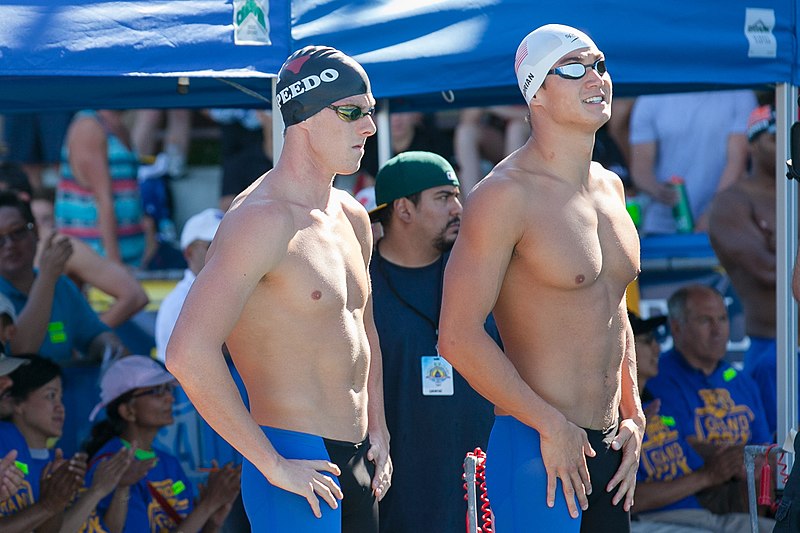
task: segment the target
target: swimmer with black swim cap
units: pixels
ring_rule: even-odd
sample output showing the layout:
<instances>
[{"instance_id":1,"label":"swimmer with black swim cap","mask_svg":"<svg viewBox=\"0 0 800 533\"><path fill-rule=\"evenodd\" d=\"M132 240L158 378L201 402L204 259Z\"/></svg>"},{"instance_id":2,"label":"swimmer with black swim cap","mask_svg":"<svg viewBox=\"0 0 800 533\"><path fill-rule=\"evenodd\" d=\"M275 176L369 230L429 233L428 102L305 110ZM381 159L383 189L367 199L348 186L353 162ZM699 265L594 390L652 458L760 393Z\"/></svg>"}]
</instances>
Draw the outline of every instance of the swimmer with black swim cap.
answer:
<instances>
[{"instance_id":1,"label":"swimmer with black swim cap","mask_svg":"<svg viewBox=\"0 0 800 533\"><path fill-rule=\"evenodd\" d=\"M354 95L371 94L370 82L362 66L350 57L332 47L316 46L307 46L291 55L282 66L278 74L279 78L276 89L276 98L280 108L284 123L287 128L305 120L340 100ZM352 118L356 120L367 113L363 113Z\"/></svg>"},{"instance_id":2,"label":"swimmer with black swim cap","mask_svg":"<svg viewBox=\"0 0 800 533\"><path fill-rule=\"evenodd\" d=\"M371 290L367 266L373 245L369 217L363 206L348 192L333 187L334 176L358 170L366 139L377 131L371 116L375 102L365 70L347 55L330 47L310 46L293 53L280 70L276 96L285 124L284 147L275 165L236 198L220 224L202 270L192 286L167 347L167 364L203 417L224 438L242 453L242 498L253 531L352 533L378 533L378 502L389 489L392 471L383 402L381 355L371 309ZM250 410L246 410L219 351L225 342L246 387Z\"/></svg>"}]
</instances>

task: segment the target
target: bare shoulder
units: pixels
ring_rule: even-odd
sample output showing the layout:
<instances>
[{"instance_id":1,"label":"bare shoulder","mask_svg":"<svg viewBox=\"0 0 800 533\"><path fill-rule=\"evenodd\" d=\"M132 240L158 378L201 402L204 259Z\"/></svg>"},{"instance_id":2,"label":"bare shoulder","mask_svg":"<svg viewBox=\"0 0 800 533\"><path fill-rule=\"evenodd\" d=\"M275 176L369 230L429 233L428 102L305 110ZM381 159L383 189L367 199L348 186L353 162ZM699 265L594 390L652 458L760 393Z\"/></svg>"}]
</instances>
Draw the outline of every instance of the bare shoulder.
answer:
<instances>
[{"instance_id":1,"label":"bare shoulder","mask_svg":"<svg viewBox=\"0 0 800 533\"><path fill-rule=\"evenodd\" d=\"M515 165L513 159L509 158L497 165L484 179L480 181L466 199L464 208L466 213L470 211L483 213L487 216L492 216L502 212L508 213L509 211L524 210L531 194L537 186L536 177Z\"/></svg>"},{"instance_id":2,"label":"bare shoulder","mask_svg":"<svg viewBox=\"0 0 800 533\"><path fill-rule=\"evenodd\" d=\"M598 162L592 161L590 165L590 174L600 186L615 192L624 198L624 186L621 178L614 172L606 168Z\"/></svg>"},{"instance_id":3,"label":"bare shoulder","mask_svg":"<svg viewBox=\"0 0 800 533\"><path fill-rule=\"evenodd\" d=\"M349 193L341 189L333 188L331 194L333 200L339 202L343 212L347 217L364 249L367 256L371 255L372 241L371 225L368 214L364 206Z\"/></svg>"},{"instance_id":4,"label":"bare shoulder","mask_svg":"<svg viewBox=\"0 0 800 533\"><path fill-rule=\"evenodd\" d=\"M290 207L285 203L256 191L243 198L225 214L210 248L208 258L209 263L216 259L253 265L262 265L266 268L265 273L284 256L289 243L296 231L296 223Z\"/></svg>"},{"instance_id":5,"label":"bare shoulder","mask_svg":"<svg viewBox=\"0 0 800 533\"><path fill-rule=\"evenodd\" d=\"M106 137L105 131L102 126L95 117L88 115L76 117L71 123L68 130L68 137L70 141L74 143L95 142L104 142Z\"/></svg>"},{"instance_id":6,"label":"bare shoulder","mask_svg":"<svg viewBox=\"0 0 800 533\"><path fill-rule=\"evenodd\" d=\"M333 187L331 193L332 199L338 202L345 213L351 220L358 220L363 223L364 221L369 226L369 217L366 210L362 204L346 191Z\"/></svg>"}]
</instances>

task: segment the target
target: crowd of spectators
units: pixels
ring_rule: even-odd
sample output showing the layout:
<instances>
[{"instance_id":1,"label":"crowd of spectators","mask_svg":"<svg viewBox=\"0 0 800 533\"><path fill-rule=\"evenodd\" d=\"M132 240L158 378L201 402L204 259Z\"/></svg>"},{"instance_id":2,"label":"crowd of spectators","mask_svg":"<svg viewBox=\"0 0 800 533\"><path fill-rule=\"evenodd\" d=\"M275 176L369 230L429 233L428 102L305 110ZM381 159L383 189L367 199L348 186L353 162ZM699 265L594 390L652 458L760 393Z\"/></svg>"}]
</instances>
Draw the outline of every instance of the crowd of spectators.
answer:
<instances>
[{"instance_id":1,"label":"crowd of spectators","mask_svg":"<svg viewBox=\"0 0 800 533\"><path fill-rule=\"evenodd\" d=\"M120 531L221 529L238 496L239 467L214 465L200 489L184 471L175 450L158 448L158 432L173 423L174 381L159 362L188 289L201 268L217 227L234 197L271 166L271 113L251 110L146 110L128 111L93 110L71 114L6 116L0 140L0 409L0 520L2 530ZM681 200L671 180L682 179L697 232L706 232L743 303L747 332L753 343L744 366L733 367L725 358L729 331L727 309L720 294L706 286L684 286L669 298L668 317L650 320L631 315L639 360L639 386L648 417L637 492L635 531L708 531L744 531L742 447L750 443L767 444L775 439L775 121L770 94L738 91L638 97L615 102L615 117L597 136L595 158L620 176L636 206L641 235L676 233L672 209ZM441 155L459 177L461 202L495 164L524 143L530 133L524 107L511 106L432 113L411 112L391 114L391 154L422 150ZM182 199L169 196L170 183L191 178L193 133L199 124L213 131L220 177L219 203L192 214L174 236L164 232L164 223ZM337 178L336 184L350 190L369 210L375 209L375 178L379 173L376 138L370 137L359 173ZM160 305L155 322L142 319L154 312L141 280L164 266L184 276ZM415 442L433 436L413 432L449 422L434 420L399 429ZM93 309L86 298L90 288L109 295L105 309ZM102 400L92 416L102 419L90 430L86 395ZM660 344L669 330L675 347L660 356ZM145 337L148 350L140 349L131 328ZM474 435L475 447L486 442L486 435ZM418 211L419 196L407 206ZM390 231L384 247L397 240ZM410 481L423 473L409 472Z\"/></svg>"}]
</instances>

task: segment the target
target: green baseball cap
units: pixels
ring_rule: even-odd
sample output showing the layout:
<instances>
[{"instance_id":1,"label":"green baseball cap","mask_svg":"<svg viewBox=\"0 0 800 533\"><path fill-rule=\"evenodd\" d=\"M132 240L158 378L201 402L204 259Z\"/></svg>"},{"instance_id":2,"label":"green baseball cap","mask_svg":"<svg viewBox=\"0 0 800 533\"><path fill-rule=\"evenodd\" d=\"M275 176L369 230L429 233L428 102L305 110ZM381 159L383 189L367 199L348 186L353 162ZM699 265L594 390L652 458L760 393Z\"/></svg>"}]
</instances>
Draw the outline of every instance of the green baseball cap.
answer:
<instances>
[{"instance_id":1,"label":"green baseball cap","mask_svg":"<svg viewBox=\"0 0 800 533\"><path fill-rule=\"evenodd\" d=\"M370 218L374 221L381 210L395 200L435 187L449 185L459 188L459 183L452 165L442 156L430 152L420 151L410 151L401 153L390 159L379 171L376 177L375 190L376 207L369 212Z\"/></svg>"}]
</instances>

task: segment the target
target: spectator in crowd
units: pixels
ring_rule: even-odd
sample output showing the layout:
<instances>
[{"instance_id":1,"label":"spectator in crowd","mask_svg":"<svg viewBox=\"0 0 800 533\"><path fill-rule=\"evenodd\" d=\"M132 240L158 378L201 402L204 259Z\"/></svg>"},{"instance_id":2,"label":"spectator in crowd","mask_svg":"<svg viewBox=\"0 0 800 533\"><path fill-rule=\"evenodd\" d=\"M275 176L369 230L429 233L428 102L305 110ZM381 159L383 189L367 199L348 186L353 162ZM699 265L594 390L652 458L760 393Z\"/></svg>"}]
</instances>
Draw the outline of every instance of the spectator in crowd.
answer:
<instances>
[{"instance_id":1,"label":"spectator in crowd","mask_svg":"<svg viewBox=\"0 0 800 533\"><path fill-rule=\"evenodd\" d=\"M633 511L639 518L632 523L632 533L724 533L733 532L750 533L749 515L745 513L714 514L702 507L697 495L721 490L721 497L726 498L729 494L725 483L741 474L741 455L735 446L723 448L706 462L695 452L681 434L670 411L661 409L661 402L650 393L646 383L658 374L660 328L666 323L666 317L643 319L629 311L636 346L638 384L647 420L638 473L636 495ZM762 530L767 533L775 523L761 518Z\"/></svg>"},{"instance_id":2,"label":"spectator in crowd","mask_svg":"<svg viewBox=\"0 0 800 533\"><path fill-rule=\"evenodd\" d=\"M0 525L5 532L38 530L40 525L47 524L41 529L77 532L86 521L100 521L94 514L97 503L115 487L132 460L128 452L118 454L98 467L99 474L88 488L81 490L86 467L86 454L77 454L65 463L61 451L48 447L48 442L61 436L64 422L64 406L61 401L61 369L56 363L38 356L31 356L28 364L20 367L12 373L13 386L10 392L14 407L10 422L0 422L0 451L4 452L11 448L17 450L19 467L25 474L24 481L12 496L0 505ZM63 477L53 470L61 470L60 462L67 469Z\"/></svg>"},{"instance_id":3,"label":"spectator in crowd","mask_svg":"<svg viewBox=\"0 0 800 533\"><path fill-rule=\"evenodd\" d=\"M59 164L62 144L72 117L72 112L50 112L48 113L16 113L5 115L4 120L5 140L7 148L6 160L21 165L35 189L43 188L45 175L48 171L55 173Z\"/></svg>"},{"instance_id":4,"label":"spectator in crowd","mask_svg":"<svg viewBox=\"0 0 800 533\"><path fill-rule=\"evenodd\" d=\"M708 231L708 208L716 193L727 188L743 175L747 160L747 140L745 134L748 116L757 105L756 98L750 90L640 96L634 103L630 126L631 159L630 170L636 188L649 196L651 201L644 211L642 233L675 233L675 226L672 208L678 201L675 189L669 182L673 176L683 178L694 221L694 231Z\"/></svg>"},{"instance_id":5,"label":"spectator in crowd","mask_svg":"<svg viewBox=\"0 0 800 533\"><path fill-rule=\"evenodd\" d=\"M100 361L107 346L115 353L124 349L120 342L99 319L73 283L63 274L64 266L72 251L69 239L52 233L44 243L39 270L33 269L39 236L30 206L11 192L0 192L0 234L4 238L0 247L0 291L11 300L17 313L17 330L10 348L17 353L39 353L60 363L69 363L75 350L95 361Z\"/></svg>"},{"instance_id":6,"label":"spectator in crowd","mask_svg":"<svg viewBox=\"0 0 800 533\"><path fill-rule=\"evenodd\" d=\"M165 350L174 326L189 290L197 275L203 267L205 263L206 254L224 214L220 209L209 208L189 218L184 225L181 235L180 244L188 266L182 279L161 303L156 319L155 329L157 357L163 364L165 360Z\"/></svg>"},{"instance_id":7,"label":"spectator in crowd","mask_svg":"<svg viewBox=\"0 0 800 533\"><path fill-rule=\"evenodd\" d=\"M723 514L733 511L746 512L743 459L743 449L746 444L769 444L772 439L757 386L749 376L736 370L724 359L729 338L729 326L727 309L722 295L713 288L701 285L688 285L677 290L668 300L669 322L675 347L662 355L659 362L658 375L648 381L648 389L661 403L661 411L674 418L676 430L683 436L706 463L711 462L726 449L735 448L740 471L732 482L728 483L731 496L720 500L701 502L713 512Z\"/></svg>"},{"instance_id":8,"label":"spectator in crowd","mask_svg":"<svg viewBox=\"0 0 800 533\"><path fill-rule=\"evenodd\" d=\"M160 364L145 356L133 355L116 361L106 371L101 380L101 400L91 415L92 420L104 408L107 418L94 427L85 451L92 457L88 478L92 479L97 473L97 461L125 449L136 450L134 454L138 467L146 471L145 476L128 486L121 486L98 504L98 513L102 514L118 503L125 508L123 526L116 530L128 532L197 531L211 532L219 530L239 492L240 470L229 465L214 469L209 475L207 486L201 488L198 503L194 503L194 491L177 458L167 451L152 446L157 432L174 421L172 412L174 379Z\"/></svg>"},{"instance_id":9,"label":"spectator in crowd","mask_svg":"<svg viewBox=\"0 0 800 533\"><path fill-rule=\"evenodd\" d=\"M16 314L12 303L0 293L0 419L5 419L11 415L10 402L10 390L13 382L10 376L19 366L26 363L27 359L8 357L5 352L5 345L13 334L14 322ZM21 470L16 467L15 462L17 458L17 450L11 448L0 459L0 504L16 492L24 478Z\"/></svg>"},{"instance_id":10,"label":"spectator in crowd","mask_svg":"<svg viewBox=\"0 0 800 533\"><path fill-rule=\"evenodd\" d=\"M73 253L67 260L64 271L80 288L86 284L101 290L112 298L112 304L100 314L101 320L112 329L122 324L143 308L149 302L145 291L129 270L122 265L100 256L80 239L70 238ZM20 167L10 164L0 164L0 190L13 190L25 201L29 201L40 235L39 244L45 243L55 230L54 207L55 194L52 188L45 187L34 192L31 188L26 175ZM38 266L42 250L40 245L34 265Z\"/></svg>"},{"instance_id":11,"label":"spectator in crowd","mask_svg":"<svg viewBox=\"0 0 800 533\"><path fill-rule=\"evenodd\" d=\"M754 110L748 121L748 136L751 161L750 169L745 177L717 196L712 204L709 233L711 243L720 262L727 272L743 306L746 332L750 340L750 347L744 357L744 370L754 378L758 384L771 432L775 432L777 413L776 350L776 223L775 114L773 106L765 105Z\"/></svg>"},{"instance_id":12,"label":"spectator in crowd","mask_svg":"<svg viewBox=\"0 0 800 533\"><path fill-rule=\"evenodd\" d=\"M461 532L464 527L464 492L459 482L465 453L479 447L485 450L494 418L493 406L476 392L437 352L438 326L444 268L459 228L462 209L459 199L459 184L452 166L441 156L429 152L409 151L395 156L379 171L376 180L377 208L370 213L383 226L384 236L377 242L370 265L373 294L373 311L382 353L385 408L389 431L392 436L393 488L380 503L380 531L385 532L426 531L433 523L438 533ZM498 337L493 321L489 328L496 341Z\"/></svg>"},{"instance_id":13,"label":"spectator in crowd","mask_svg":"<svg viewBox=\"0 0 800 533\"><path fill-rule=\"evenodd\" d=\"M101 256L82 240L70 237L72 252L64 265L64 273L80 287L89 286L99 289L111 297L111 305L99 314L100 320L111 328L116 328L130 319L147 305L148 297L143 287L127 267ZM31 201L31 208L39 234L40 245L48 240L51 234L56 233L54 214L54 190L45 188L35 192ZM38 267L44 249L39 245L35 262Z\"/></svg>"},{"instance_id":14,"label":"spectator in crowd","mask_svg":"<svg viewBox=\"0 0 800 533\"><path fill-rule=\"evenodd\" d=\"M488 108L470 108L462 110L454 135L454 148L459 170L460 180L465 196L483 178L489 169L526 142L530 134L530 128L526 120L528 109L524 106L497 106ZM484 160L488 161L487 167L484 171Z\"/></svg>"},{"instance_id":15,"label":"spectator in crowd","mask_svg":"<svg viewBox=\"0 0 800 533\"><path fill-rule=\"evenodd\" d=\"M187 109L169 109L165 111L156 109L139 109L134 112L134 118L131 130L131 142L138 155L146 160L154 159L159 150L159 136L157 131L164 115L166 120L162 144L160 148L168 157L167 172L173 178L182 178L185 173L190 141L191 125L191 111Z\"/></svg>"},{"instance_id":16,"label":"spectator in crowd","mask_svg":"<svg viewBox=\"0 0 800 533\"><path fill-rule=\"evenodd\" d=\"M244 190L257 178L272 168L272 124L271 113L256 110L234 109L211 109L208 113L211 118L220 125L220 155L222 170L222 186L219 207L223 212L227 211L235 197Z\"/></svg>"},{"instance_id":17,"label":"spectator in crowd","mask_svg":"<svg viewBox=\"0 0 800 533\"><path fill-rule=\"evenodd\" d=\"M64 149L55 208L56 226L60 233L84 240L98 253L114 261L134 267L146 264L157 248L154 224L144 213L137 180L138 156L131 146L128 131L123 122L121 111L101 110L97 111L82 111L76 114L68 131Z\"/></svg>"},{"instance_id":18,"label":"spectator in crowd","mask_svg":"<svg viewBox=\"0 0 800 533\"><path fill-rule=\"evenodd\" d=\"M37 228L29 205L12 192L0 192L0 292L11 300L17 315L16 331L9 345L13 353L37 353L67 367L69 378L66 382L65 399L67 414L64 448L69 454L77 450L91 405L81 400L84 394L96 386L99 369L97 365L105 358L126 354L127 350L118 337L103 324L73 282L63 275L64 264L72 253L69 238L53 234L43 243L39 269L34 268L38 237Z\"/></svg>"}]
</instances>

